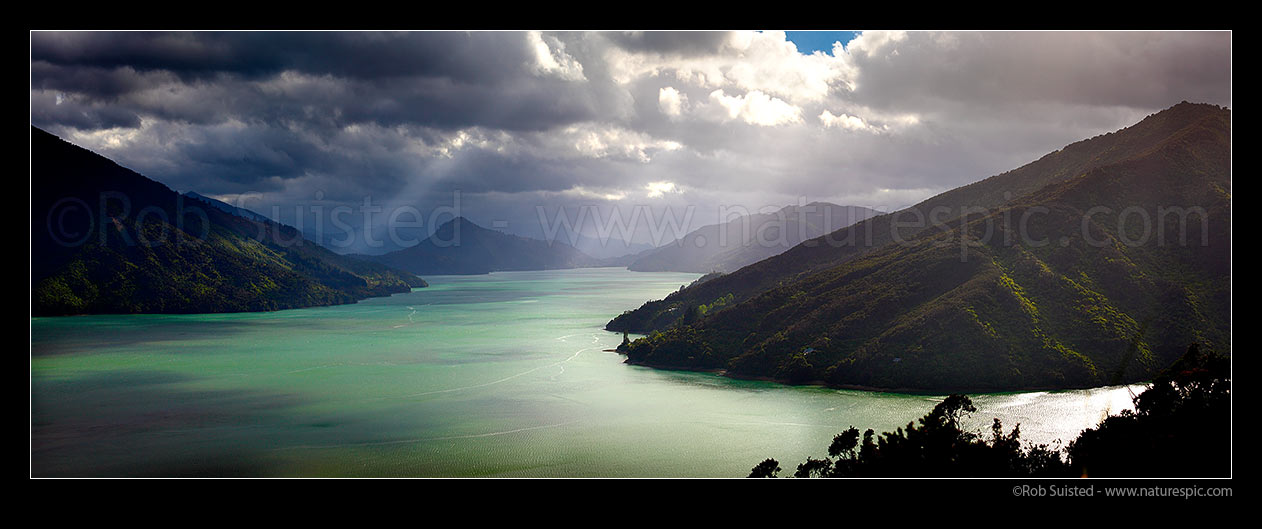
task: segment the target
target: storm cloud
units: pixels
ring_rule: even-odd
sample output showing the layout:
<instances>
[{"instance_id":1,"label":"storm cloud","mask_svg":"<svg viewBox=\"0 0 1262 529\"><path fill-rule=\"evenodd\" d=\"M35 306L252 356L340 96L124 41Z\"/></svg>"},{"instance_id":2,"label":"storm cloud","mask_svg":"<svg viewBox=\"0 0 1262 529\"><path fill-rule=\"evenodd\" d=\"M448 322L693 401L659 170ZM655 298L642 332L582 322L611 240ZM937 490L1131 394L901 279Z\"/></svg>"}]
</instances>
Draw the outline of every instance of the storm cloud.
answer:
<instances>
[{"instance_id":1,"label":"storm cloud","mask_svg":"<svg viewBox=\"0 0 1262 529\"><path fill-rule=\"evenodd\" d=\"M782 32L560 32L445 32L32 32L31 37L31 122L180 190L227 198L249 196L260 212L300 210L303 205L361 204L366 196L381 204L433 208L459 199L463 213L486 226L496 222L520 234L539 235L536 210L589 204L610 211L642 206L663 209L696 206L695 225L713 221L718 206L741 205L751 210L817 199L889 210L1020 165L1077 140L1123 127L1182 100L1231 105L1231 33L1221 32L865 32L828 52L802 53Z\"/></svg>"}]
</instances>

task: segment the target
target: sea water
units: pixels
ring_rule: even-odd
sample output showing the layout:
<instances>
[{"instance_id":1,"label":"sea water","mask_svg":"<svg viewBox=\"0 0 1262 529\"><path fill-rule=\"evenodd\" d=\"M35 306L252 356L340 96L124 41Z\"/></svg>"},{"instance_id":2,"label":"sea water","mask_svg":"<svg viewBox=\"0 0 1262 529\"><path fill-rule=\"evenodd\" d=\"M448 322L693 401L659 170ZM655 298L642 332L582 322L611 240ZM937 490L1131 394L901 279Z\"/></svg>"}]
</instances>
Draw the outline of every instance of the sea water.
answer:
<instances>
[{"instance_id":1,"label":"sea water","mask_svg":"<svg viewBox=\"0 0 1262 529\"><path fill-rule=\"evenodd\" d=\"M926 414L942 397L842 390L729 379L714 374L662 370L626 365L614 349L623 336L602 330L608 319L695 280L700 274L635 272L612 268L426 277L430 287L349 305L259 313L180 315L125 315L31 318L31 474L37 476L743 477L761 460L775 457L788 472L809 456L823 457L833 436L848 427L891 431ZM988 432L992 417L1001 418L1007 430L1019 422L1026 441L1064 445L1107 415L1129 407L1134 386L1070 391L975 395L970 428Z\"/></svg>"}]
</instances>

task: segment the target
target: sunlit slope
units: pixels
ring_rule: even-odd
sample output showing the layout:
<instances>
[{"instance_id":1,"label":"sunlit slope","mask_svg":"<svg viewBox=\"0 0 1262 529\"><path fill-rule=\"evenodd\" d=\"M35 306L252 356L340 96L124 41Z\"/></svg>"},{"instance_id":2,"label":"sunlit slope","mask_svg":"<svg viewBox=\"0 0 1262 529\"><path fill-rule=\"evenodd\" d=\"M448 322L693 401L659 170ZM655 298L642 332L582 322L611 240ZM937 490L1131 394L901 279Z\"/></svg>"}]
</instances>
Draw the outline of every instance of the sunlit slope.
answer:
<instances>
[{"instance_id":1,"label":"sunlit slope","mask_svg":"<svg viewBox=\"0 0 1262 529\"><path fill-rule=\"evenodd\" d=\"M1143 379L1173 360L1194 340L1222 352L1230 352L1230 114L1218 107L1183 104L1151 117L1137 126L1071 146L1073 164L1061 164L1017 178L1003 175L934 198L924 204L983 203L1004 195L996 186L1020 187L1038 179L1053 181L1032 192L1016 194L1006 204L900 235L901 242L873 248L795 247L800 263L825 254L850 255L826 266L804 267L782 255L688 289L614 320L609 328L666 328L665 332L635 343L628 356L632 362L687 367L725 368L737 375L908 389L1003 389L1082 386ZM735 301L700 313L694 307L711 303L731 292ZM904 212L897 221L915 219L914 213ZM1076 174L1065 165L1087 168Z\"/></svg>"},{"instance_id":2,"label":"sunlit slope","mask_svg":"<svg viewBox=\"0 0 1262 529\"><path fill-rule=\"evenodd\" d=\"M1163 142L1182 133L1185 128L1205 119L1229 122L1229 110L1211 105L1180 103L1124 129L1072 144L1019 168L940 194L901 212L873 217L824 236L805 241L785 252L668 297L663 301L653 301L609 323L610 330L643 332L666 328L679 322L684 307L705 304L730 293L738 300L743 300L812 271L837 265L895 241L894 235L904 239L915 235L917 228L910 227L893 228L895 218L906 225L922 218L927 226L933 218L944 222L956 217L966 208L994 209L1053 183L1061 182L1100 168L1142 155Z\"/></svg>"}]
</instances>

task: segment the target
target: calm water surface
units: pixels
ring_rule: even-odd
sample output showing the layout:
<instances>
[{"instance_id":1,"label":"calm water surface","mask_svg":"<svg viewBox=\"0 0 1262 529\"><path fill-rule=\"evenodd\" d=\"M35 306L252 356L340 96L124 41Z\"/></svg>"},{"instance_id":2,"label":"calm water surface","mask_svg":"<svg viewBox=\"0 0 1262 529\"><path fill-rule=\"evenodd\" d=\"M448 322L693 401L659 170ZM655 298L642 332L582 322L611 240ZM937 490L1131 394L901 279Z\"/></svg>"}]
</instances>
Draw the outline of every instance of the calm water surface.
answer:
<instances>
[{"instance_id":1,"label":"calm water surface","mask_svg":"<svg viewBox=\"0 0 1262 529\"><path fill-rule=\"evenodd\" d=\"M603 351L617 346L622 336L601 330L610 318L645 301L662 298L699 274L643 273L607 268L426 277L431 287L343 306L245 314L88 316L31 319L31 466L35 476L195 475L322 476L742 477L763 458L775 457L788 472L808 456L822 457L833 435L850 426L887 432L927 413L941 397L847 391L732 380L709 374L667 371L624 365L620 355ZM1071 440L1080 430L1130 406L1127 387L976 396L972 428L988 430L991 417L1000 417L1008 428L1019 422L1024 439L1045 443Z\"/></svg>"}]
</instances>

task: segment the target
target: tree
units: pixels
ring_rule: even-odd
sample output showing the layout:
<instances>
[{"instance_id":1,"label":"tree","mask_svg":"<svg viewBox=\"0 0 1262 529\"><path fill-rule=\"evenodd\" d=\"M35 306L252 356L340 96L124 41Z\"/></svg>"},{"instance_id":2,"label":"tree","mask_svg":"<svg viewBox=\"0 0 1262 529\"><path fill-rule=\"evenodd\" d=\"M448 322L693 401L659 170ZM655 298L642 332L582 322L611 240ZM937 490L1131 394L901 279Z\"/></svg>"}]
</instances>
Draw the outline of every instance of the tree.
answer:
<instances>
[{"instance_id":1,"label":"tree","mask_svg":"<svg viewBox=\"0 0 1262 529\"><path fill-rule=\"evenodd\" d=\"M835 436L828 449L829 456L834 457L839 457L845 454L849 460L855 458L855 449L858 445L859 435L858 429L851 426L849 429Z\"/></svg>"},{"instance_id":2,"label":"tree","mask_svg":"<svg viewBox=\"0 0 1262 529\"><path fill-rule=\"evenodd\" d=\"M816 459L808 457L807 461L798 465L794 477L800 478L819 477L825 477L831 473L833 464L832 460L827 458L821 459Z\"/></svg>"},{"instance_id":3,"label":"tree","mask_svg":"<svg viewBox=\"0 0 1262 529\"><path fill-rule=\"evenodd\" d=\"M1063 477L1067 476L1178 477L1231 476L1231 428L1230 359L1221 355L1202 353L1194 343L1182 358L1153 380L1152 387L1134 398L1135 408L1105 419L1098 427L1086 430L1067 447L1068 461L1046 445L1022 446L1019 424L1006 434L998 418L993 420L989 437L962 429L963 419L978 411L966 395L950 395L916 423L878 436L869 428L859 442L859 431L853 426L833 438L826 459L809 458L798 466L794 477ZM780 469L771 458L753 469L764 474Z\"/></svg>"},{"instance_id":4,"label":"tree","mask_svg":"<svg viewBox=\"0 0 1262 529\"><path fill-rule=\"evenodd\" d=\"M687 325L695 323L701 319L704 314L701 306L697 305L690 305L685 311L682 322Z\"/></svg>"},{"instance_id":5,"label":"tree","mask_svg":"<svg viewBox=\"0 0 1262 529\"><path fill-rule=\"evenodd\" d=\"M753 467L749 476L749 478L775 478L778 473L782 470L776 460L771 458L769 458Z\"/></svg>"},{"instance_id":6,"label":"tree","mask_svg":"<svg viewBox=\"0 0 1262 529\"><path fill-rule=\"evenodd\" d=\"M1203 353L1198 344L1192 344L1181 358L1154 379L1151 387L1134 398L1136 408L1108 418L1095 428L1085 430L1068 448L1070 462L1076 475L1103 477L1196 477L1231 476L1231 365L1228 357L1212 353Z\"/></svg>"},{"instance_id":7,"label":"tree","mask_svg":"<svg viewBox=\"0 0 1262 529\"><path fill-rule=\"evenodd\" d=\"M814 367L804 354L799 352L790 356L782 362L776 372L777 377L784 379L792 383L804 383L814 378L815 374Z\"/></svg>"},{"instance_id":8,"label":"tree","mask_svg":"<svg viewBox=\"0 0 1262 529\"><path fill-rule=\"evenodd\" d=\"M966 395L954 394L947 397L943 402L936 405L930 414L920 421L927 427L931 424L945 429L959 431L960 420L964 417L969 416L978 410Z\"/></svg>"},{"instance_id":9,"label":"tree","mask_svg":"<svg viewBox=\"0 0 1262 529\"><path fill-rule=\"evenodd\" d=\"M872 429L865 431L861 443L858 429L852 426L834 437L828 449L829 457L821 459L809 458L798 466L795 477L976 477L1069 476L1068 468L1057 453L1041 445L1023 449L1020 439L1019 426L1006 435L998 418L992 425L992 434L989 441L979 434L961 429L963 419L978 410L966 395L950 395L919 421L877 437Z\"/></svg>"}]
</instances>

